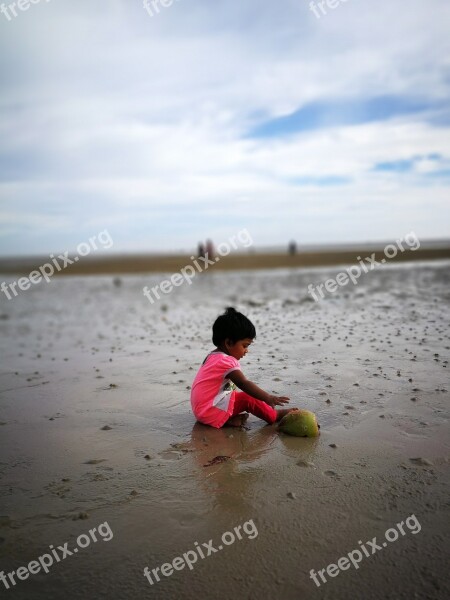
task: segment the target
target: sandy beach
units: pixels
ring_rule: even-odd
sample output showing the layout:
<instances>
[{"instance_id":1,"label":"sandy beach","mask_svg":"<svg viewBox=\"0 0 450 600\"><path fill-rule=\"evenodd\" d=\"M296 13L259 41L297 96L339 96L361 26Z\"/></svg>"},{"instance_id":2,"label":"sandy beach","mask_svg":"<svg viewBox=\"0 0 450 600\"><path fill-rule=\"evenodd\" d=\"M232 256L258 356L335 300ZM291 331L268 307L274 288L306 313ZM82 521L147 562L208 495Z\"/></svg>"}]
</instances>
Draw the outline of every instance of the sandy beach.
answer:
<instances>
[{"instance_id":1,"label":"sandy beach","mask_svg":"<svg viewBox=\"0 0 450 600\"><path fill-rule=\"evenodd\" d=\"M336 275L338 267L227 271L211 270L151 305L141 290L162 280L158 273L61 277L23 291L14 300L0 299L1 392L0 409L0 570L7 574L65 543L73 549L79 536L106 522L113 534L86 547L8 589L0 582L1 596L19 600L172 598L245 599L354 598L375 599L448 598L449 436L450 262L437 261L387 265L314 303L306 288ZM291 397L291 404L317 413L322 435L316 439L291 438L251 416L246 429L211 429L195 423L189 404L190 385L203 358L211 349L211 323L230 304L254 321L258 337L241 365L245 375L270 392ZM245 535L194 564L150 584L144 574L212 540L217 550L223 534L252 520L258 535ZM376 536L381 549L332 577L326 568ZM385 541L385 532L414 515L421 529L406 529L395 541ZM326 570L317 586L310 571Z\"/></svg>"}]
</instances>

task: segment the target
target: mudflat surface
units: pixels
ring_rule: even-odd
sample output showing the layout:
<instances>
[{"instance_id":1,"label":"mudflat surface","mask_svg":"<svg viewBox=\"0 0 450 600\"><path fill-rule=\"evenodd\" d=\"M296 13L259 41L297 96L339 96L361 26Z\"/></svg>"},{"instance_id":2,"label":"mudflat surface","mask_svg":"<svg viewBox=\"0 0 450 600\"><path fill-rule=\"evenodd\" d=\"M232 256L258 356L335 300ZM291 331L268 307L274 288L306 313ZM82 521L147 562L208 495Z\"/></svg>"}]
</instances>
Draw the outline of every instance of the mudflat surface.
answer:
<instances>
[{"instance_id":1,"label":"mudflat surface","mask_svg":"<svg viewBox=\"0 0 450 600\"><path fill-rule=\"evenodd\" d=\"M1 597L33 600L110 598L238 599L359 598L449 598L449 439L450 264L437 262L387 266L361 277L357 286L351 285L314 303L306 288L336 275L339 269L209 272L151 305L141 288L158 284L162 276L122 276L114 283L111 276L57 278L0 303L0 571L11 572L62 545L79 551L7 589L0 580ZM291 405L315 411L322 427L319 439L290 438L250 416L247 430L211 429L195 423L189 404L189 387L203 358L212 349L210 325L227 304L235 306L254 320L258 336L241 365L245 374L263 388L291 398ZM150 584L143 574L200 547L206 555L210 539L216 551L187 567ZM331 577L326 568L364 545L368 553L357 563ZM85 548L77 547L77 538L104 523L103 534ZM398 540L388 541L384 533L396 528ZM224 534L242 526L233 543ZM324 570L319 587L309 575ZM365 543L375 538L378 550ZM403 535L396 525L403 522Z\"/></svg>"}]
</instances>

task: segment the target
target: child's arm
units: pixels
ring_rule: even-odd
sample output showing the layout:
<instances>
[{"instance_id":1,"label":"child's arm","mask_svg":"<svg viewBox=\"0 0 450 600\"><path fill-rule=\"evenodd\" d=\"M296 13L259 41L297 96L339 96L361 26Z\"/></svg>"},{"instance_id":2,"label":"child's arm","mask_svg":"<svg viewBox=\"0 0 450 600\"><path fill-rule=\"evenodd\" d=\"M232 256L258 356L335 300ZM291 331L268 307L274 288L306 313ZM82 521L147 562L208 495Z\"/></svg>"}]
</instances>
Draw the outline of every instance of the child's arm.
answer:
<instances>
[{"instance_id":1,"label":"child's arm","mask_svg":"<svg viewBox=\"0 0 450 600\"><path fill-rule=\"evenodd\" d=\"M228 378L238 387L249 395L268 404L273 407L274 406L287 404L290 398L274 396L269 394L260 388L254 383L246 378L242 372L237 369L228 374Z\"/></svg>"}]
</instances>

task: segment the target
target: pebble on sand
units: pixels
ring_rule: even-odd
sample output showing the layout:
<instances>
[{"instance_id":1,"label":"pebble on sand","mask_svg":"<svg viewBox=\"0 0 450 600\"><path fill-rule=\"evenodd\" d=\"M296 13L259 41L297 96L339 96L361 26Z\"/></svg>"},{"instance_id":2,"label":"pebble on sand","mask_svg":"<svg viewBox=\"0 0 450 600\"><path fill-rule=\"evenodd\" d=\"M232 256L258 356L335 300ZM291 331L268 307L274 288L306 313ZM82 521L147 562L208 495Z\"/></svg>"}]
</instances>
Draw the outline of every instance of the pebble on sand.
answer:
<instances>
[{"instance_id":1,"label":"pebble on sand","mask_svg":"<svg viewBox=\"0 0 450 600\"><path fill-rule=\"evenodd\" d=\"M73 516L72 520L85 520L89 518L89 517L88 513L84 512L81 512L76 515Z\"/></svg>"}]
</instances>

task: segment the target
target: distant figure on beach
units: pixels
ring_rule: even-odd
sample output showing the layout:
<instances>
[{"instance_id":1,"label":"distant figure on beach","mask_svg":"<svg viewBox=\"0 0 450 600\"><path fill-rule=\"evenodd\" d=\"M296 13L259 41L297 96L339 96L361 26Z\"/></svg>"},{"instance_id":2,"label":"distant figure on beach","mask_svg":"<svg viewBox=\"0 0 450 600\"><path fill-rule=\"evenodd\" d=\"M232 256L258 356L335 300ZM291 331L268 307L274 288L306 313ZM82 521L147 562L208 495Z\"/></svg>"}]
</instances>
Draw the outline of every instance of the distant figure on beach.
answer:
<instances>
[{"instance_id":1,"label":"distant figure on beach","mask_svg":"<svg viewBox=\"0 0 450 600\"><path fill-rule=\"evenodd\" d=\"M198 249L197 256L200 258L205 256L205 247L203 243L204 242L199 242L198 245Z\"/></svg>"},{"instance_id":2,"label":"distant figure on beach","mask_svg":"<svg viewBox=\"0 0 450 600\"><path fill-rule=\"evenodd\" d=\"M208 254L208 258L212 260L214 260L215 256L215 249L213 243L209 238L206 242L206 253Z\"/></svg>"},{"instance_id":3,"label":"distant figure on beach","mask_svg":"<svg viewBox=\"0 0 450 600\"><path fill-rule=\"evenodd\" d=\"M297 246L296 242L292 240L288 245L288 254L292 256L296 254L297 250Z\"/></svg>"},{"instance_id":4,"label":"distant figure on beach","mask_svg":"<svg viewBox=\"0 0 450 600\"><path fill-rule=\"evenodd\" d=\"M256 331L252 322L244 315L230 307L214 321L212 341L216 348L207 355L194 380L191 392L191 404L194 415L199 422L217 428L228 426L241 427L248 417L247 411L270 424L275 423L289 413L299 409L277 409L273 407L289 403L289 398L271 395L246 378L242 372L239 361L245 356L256 335ZM236 392L236 387L242 390Z\"/></svg>"}]
</instances>

